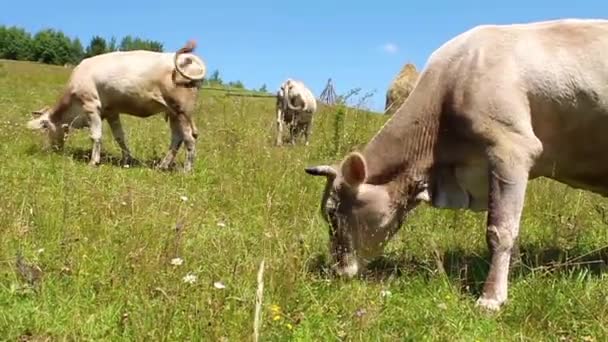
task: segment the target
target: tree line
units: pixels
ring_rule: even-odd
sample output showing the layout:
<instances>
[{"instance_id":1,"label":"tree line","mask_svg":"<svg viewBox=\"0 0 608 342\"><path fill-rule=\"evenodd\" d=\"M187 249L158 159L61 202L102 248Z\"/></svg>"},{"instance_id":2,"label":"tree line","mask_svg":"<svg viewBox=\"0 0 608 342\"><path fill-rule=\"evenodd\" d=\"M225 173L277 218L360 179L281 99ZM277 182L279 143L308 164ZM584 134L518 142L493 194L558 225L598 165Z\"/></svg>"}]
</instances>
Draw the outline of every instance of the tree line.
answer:
<instances>
[{"instance_id":1,"label":"tree line","mask_svg":"<svg viewBox=\"0 0 608 342\"><path fill-rule=\"evenodd\" d=\"M134 37L130 35L123 37L118 43L115 36L108 40L98 35L92 37L85 47L78 37L71 38L59 30L49 28L43 29L33 34L20 27L0 25L0 58L14 60L31 61L54 65L77 64L84 58L100 54L119 50L124 51L141 49L162 52L164 48L162 42Z\"/></svg>"},{"instance_id":2,"label":"tree line","mask_svg":"<svg viewBox=\"0 0 608 342\"><path fill-rule=\"evenodd\" d=\"M146 50L164 52L163 42L127 35L118 41L115 36L108 39L98 35L93 36L85 46L78 37L71 38L59 30L48 28L43 29L33 34L20 27L0 25L0 59L4 59L36 62L55 65L64 65L68 64L75 65L85 58L114 51ZM224 82L220 76L219 70L214 70L204 82L206 86L228 87L242 89L246 89L242 81L234 81ZM258 91L267 92L264 84Z\"/></svg>"}]
</instances>

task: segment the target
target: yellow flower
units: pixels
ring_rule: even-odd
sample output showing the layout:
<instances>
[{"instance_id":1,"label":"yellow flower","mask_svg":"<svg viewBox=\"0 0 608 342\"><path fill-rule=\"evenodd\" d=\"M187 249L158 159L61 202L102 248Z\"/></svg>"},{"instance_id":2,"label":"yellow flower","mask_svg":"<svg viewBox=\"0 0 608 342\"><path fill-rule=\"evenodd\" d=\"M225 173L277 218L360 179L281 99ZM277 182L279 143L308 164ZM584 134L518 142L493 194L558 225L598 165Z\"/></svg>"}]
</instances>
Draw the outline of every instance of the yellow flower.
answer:
<instances>
[{"instance_id":1,"label":"yellow flower","mask_svg":"<svg viewBox=\"0 0 608 342\"><path fill-rule=\"evenodd\" d=\"M292 328L293 328L291 324L288 323L284 326L286 326L288 330L292 330Z\"/></svg>"},{"instance_id":2,"label":"yellow flower","mask_svg":"<svg viewBox=\"0 0 608 342\"><path fill-rule=\"evenodd\" d=\"M274 321L276 321L281 319L281 316L277 314L277 316L276 314L273 318Z\"/></svg>"},{"instance_id":3,"label":"yellow flower","mask_svg":"<svg viewBox=\"0 0 608 342\"><path fill-rule=\"evenodd\" d=\"M281 312L281 307L279 305L273 304L270 308L273 313L277 314Z\"/></svg>"}]
</instances>

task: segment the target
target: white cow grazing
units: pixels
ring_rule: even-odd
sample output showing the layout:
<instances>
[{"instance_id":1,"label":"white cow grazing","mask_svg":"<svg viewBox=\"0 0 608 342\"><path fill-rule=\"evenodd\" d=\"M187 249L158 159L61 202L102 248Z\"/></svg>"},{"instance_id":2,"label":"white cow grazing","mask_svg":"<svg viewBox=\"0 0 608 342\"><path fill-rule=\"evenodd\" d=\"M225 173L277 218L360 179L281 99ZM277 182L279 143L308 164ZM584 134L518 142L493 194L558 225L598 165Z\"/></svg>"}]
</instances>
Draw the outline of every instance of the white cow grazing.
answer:
<instances>
[{"instance_id":1,"label":"white cow grazing","mask_svg":"<svg viewBox=\"0 0 608 342\"><path fill-rule=\"evenodd\" d=\"M330 224L333 260L338 273L353 277L363 268L368 260L380 254L387 241L397 232L408 213L424 200L434 207L487 211L487 241L491 256L489 272L478 305L497 311L507 299L509 264L518 233L528 180L543 176L608 197L608 64L608 20L565 19L522 24L478 26L453 38L432 53L412 93L361 152L349 153L340 164L308 167L306 173L327 177L327 184L322 199L322 211Z\"/></svg>"},{"instance_id":2,"label":"white cow grazing","mask_svg":"<svg viewBox=\"0 0 608 342\"><path fill-rule=\"evenodd\" d=\"M317 109L317 104L314 94L300 81L288 78L285 82L282 83L279 90L276 95L276 107L277 115L276 119L277 127L277 132L276 145L282 145L284 125L287 125L290 143L295 145L295 140L300 134L304 134L305 140L305 145L309 145L309 138L312 132L312 118Z\"/></svg>"},{"instance_id":3,"label":"white cow grazing","mask_svg":"<svg viewBox=\"0 0 608 342\"><path fill-rule=\"evenodd\" d=\"M34 118L27 123L27 127L33 130L46 129L51 145L58 149L63 148L64 136L73 123L72 128L89 127L93 146L90 165L98 165L100 160L102 129L102 119L107 119L115 139L122 151L123 162L127 163L131 158L131 154L127 146L119 116L122 113L144 118L163 112L169 121L172 133L171 147L160 165L160 169L168 169L183 142L187 150L187 157L183 170L190 171L194 163L195 149L195 141L198 135L197 128L191 116L197 100L200 86L206 72L206 66L200 58L192 53L197 45L194 41L190 41L175 53L164 53L140 50L134 51L119 51L99 55L82 60L73 70L63 93L54 107L33 112Z\"/></svg>"}]
</instances>

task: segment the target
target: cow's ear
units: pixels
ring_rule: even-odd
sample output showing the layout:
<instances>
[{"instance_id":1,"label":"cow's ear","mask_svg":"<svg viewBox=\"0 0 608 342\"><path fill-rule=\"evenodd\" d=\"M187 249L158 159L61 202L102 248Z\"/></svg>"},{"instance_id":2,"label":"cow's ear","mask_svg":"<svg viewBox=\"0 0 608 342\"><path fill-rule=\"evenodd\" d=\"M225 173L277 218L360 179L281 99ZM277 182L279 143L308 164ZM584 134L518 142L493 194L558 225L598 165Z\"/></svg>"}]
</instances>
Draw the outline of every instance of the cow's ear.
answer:
<instances>
[{"instance_id":1,"label":"cow's ear","mask_svg":"<svg viewBox=\"0 0 608 342\"><path fill-rule=\"evenodd\" d=\"M341 165L341 172L343 176L346 183L353 187L357 187L361 184L365 182L367 175L367 167L364 156L358 152L351 152L344 160Z\"/></svg>"}]
</instances>

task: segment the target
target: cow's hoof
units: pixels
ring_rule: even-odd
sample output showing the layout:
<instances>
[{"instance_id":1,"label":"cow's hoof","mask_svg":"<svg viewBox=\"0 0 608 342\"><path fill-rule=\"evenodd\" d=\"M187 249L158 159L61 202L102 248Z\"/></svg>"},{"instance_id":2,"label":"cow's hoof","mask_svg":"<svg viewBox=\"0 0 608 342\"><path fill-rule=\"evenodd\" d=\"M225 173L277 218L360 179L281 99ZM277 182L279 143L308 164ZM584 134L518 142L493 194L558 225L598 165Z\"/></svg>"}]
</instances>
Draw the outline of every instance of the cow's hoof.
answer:
<instances>
[{"instance_id":1,"label":"cow's hoof","mask_svg":"<svg viewBox=\"0 0 608 342\"><path fill-rule=\"evenodd\" d=\"M135 164L135 160L133 157L129 156L123 156L120 161L120 166L128 168L129 167L134 165Z\"/></svg>"},{"instance_id":2,"label":"cow's hoof","mask_svg":"<svg viewBox=\"0 0 608 342\"><path fill-rule=\"evenodd\" d=\"M161 164L157 166L156 169L160 171L169 171L169 166L165 164Z\"/></svg>"},{"instance_id":3,"label":"cow's hoof","mask_svg":"<svg viewBox=\"0 0 608 342\"><path fill-rule=\"evenodd\" d=\"M504 303L504 301L501 301L496 299L486 298L480 297L476 302L476 306L484 310L490 311L491 312L495 312L499 311Z\"/></svg>"}]
</instances>

